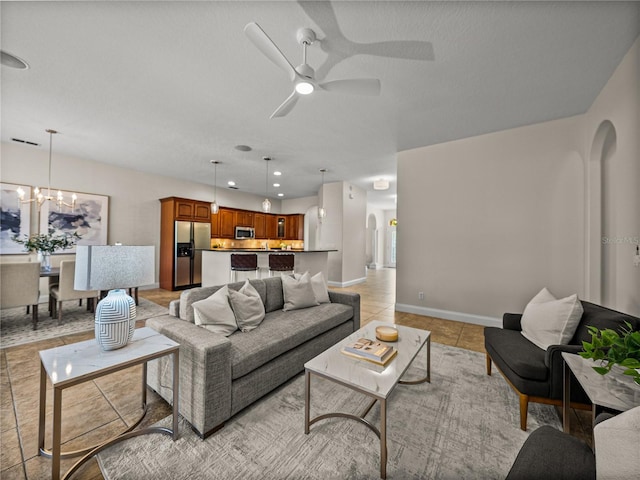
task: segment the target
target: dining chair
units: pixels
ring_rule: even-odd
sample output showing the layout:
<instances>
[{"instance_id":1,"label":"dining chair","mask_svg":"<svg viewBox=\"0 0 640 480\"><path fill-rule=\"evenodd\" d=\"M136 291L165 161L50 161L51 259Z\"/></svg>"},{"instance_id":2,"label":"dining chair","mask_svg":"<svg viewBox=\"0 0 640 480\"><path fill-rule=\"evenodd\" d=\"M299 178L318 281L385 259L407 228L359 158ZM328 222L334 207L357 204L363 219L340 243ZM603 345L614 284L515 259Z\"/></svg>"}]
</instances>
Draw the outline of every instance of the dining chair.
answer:
<instances>
[{"instance_id":1,"label":"dining chair","mask_svg":"<svg viewBox=\"0 0 640 480\"><path fill-rule=\"evenodd\" d=\"M54 317L57 315L58 324L62 323L62 305L64 301L71 300L76 300L87 299L87 310L93 312L95 311L96 300L100 294L98 290L74 290L75 268L75 261L71 260L65 260L60 262L60 268L59 283L50 287L49 292L51 303L51 316Z\"/></svg>"},{"instance_id":2,"label":"dining chair","mask_svg":"<svg viewBox=\"0 0 640 480\"><path fill-rule=\"evenodd\" d=\"M36 262L31 262L27 263L7 263L0 265L0 309L4 309L18 307L30 306L32 311L32 319L33 329L37 330L40 269L40 263Z\"/></svg>"}]
</instances>

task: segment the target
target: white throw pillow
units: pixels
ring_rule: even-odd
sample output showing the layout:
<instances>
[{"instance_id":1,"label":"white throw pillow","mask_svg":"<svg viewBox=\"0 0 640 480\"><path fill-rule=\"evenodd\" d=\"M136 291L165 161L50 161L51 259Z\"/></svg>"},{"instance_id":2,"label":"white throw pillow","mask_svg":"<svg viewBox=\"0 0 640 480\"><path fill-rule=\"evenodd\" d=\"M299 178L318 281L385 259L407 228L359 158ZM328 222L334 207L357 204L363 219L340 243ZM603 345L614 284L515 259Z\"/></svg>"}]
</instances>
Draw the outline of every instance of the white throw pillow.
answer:
<instances>
[{"instance_id":1,"label":"white throw pillow","mask_svg":"<svg viewBox=\"0 0 640 480\"><path fill-rule=\"evenodd\" d=\"M256 289L250 283L247 279L239 291L229 289L229 297L238 328L243 332L248 332L256 328L261 323L265 316L265 309L260 296Z\"/></svg>"},{"instance_id":2,"label":"white throw pillow","mask_svg":"<svg viewBox=\"0 0 640 480\"><path fill-rule=\"evenodd\" d=\"M640 446L640 405L600 423L594 427L594 441L596 461L596 479L601 480L628 479L637 478L640 471L640 457L638 453Z\"/></svg>"},{"instance_id":3,"label":"white throw pillow","mask_svg":"<svg viewBox=\"0 0 640 480\"><path fill-rule=\"evenodd\" d=\"M583 314L583 308L576 294L558 300L544 287L526 306L521 319L522 335L540 348L545 350L551 345L568 344L573 336Z\"/></svg>"},{"instance_id":4,"label":"white throw pillow","mask_svg":"<svg viewBox=\"0 0 640 480\"><path fill-rule=\"evenodd\" d=\"M322 272L319 272L311 277L311 284L316 300L320 304L327 303L331 303L328 292L327 286Z\"/></svg>"},{"instance_id":5,"label":"white throw pillow","mask_svg":"<svg viewBox=\"0 0 640 480\"><path fill-rule=\"evenodd\" d=\"M318 305L314 291L311 282L310 273L306 272L298 278L292 276L282 276L284 303L283 311L288 311L305 308Z\"/></svg>"},{"instance_id":6,"label":"white throw pillow","mask_svg":"<svg viewBox=\"0 0 640 480\"><path fill-rule=\"evenodd\" d=\"M229 291L226 285L207 298L193 303L195 324L203 327L213 332L228 336L238 329L234 313L229 303Z\"/></svg>"}]
</instances>

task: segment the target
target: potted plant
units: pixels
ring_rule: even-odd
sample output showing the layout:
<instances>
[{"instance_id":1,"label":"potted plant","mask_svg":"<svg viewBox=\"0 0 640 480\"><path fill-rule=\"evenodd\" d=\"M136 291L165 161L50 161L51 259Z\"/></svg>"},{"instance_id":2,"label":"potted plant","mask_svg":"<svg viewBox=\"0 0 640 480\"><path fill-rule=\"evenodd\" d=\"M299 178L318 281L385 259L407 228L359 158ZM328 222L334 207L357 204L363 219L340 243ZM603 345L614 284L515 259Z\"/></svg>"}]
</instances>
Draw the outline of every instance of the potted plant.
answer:
<instances>
[{"instance_id":1,"label":"potted plant","mask_svg":"<svg viewBox=\"0 0 640 480\"><path fill-rule=\"evenodd\" d=\"M40 258L42 271L51 271L50 256L58 250L65 250L73 247L81 237L76 232L72 233L67 233L55 234L53 229L50 228L47 234L36 234L29 236L25 234L21 240L17 234L13 238L14 242L24 245L26 251L31 252L37 252Z\"/></svg>"},{"instance_id":2,"label":"potted plant","mask_svg":"<svg viewBox=\"0 0 640 480\"><path fill-rule=\"evenodd\" d=\"M640 331L633 331L630 323L625 322L626 328L622 328L620 332L610 329L599 330L595 327L589 326L588 330L592 337L591 342L583 342L583 347L584 351L578 354L584 358L600 361L602 365L592 367L596 372L602 375L609 373L614 365L619 365L624 369L623 373L632 377L635 383L640 385Z\"/></svg>"}]
</instances>

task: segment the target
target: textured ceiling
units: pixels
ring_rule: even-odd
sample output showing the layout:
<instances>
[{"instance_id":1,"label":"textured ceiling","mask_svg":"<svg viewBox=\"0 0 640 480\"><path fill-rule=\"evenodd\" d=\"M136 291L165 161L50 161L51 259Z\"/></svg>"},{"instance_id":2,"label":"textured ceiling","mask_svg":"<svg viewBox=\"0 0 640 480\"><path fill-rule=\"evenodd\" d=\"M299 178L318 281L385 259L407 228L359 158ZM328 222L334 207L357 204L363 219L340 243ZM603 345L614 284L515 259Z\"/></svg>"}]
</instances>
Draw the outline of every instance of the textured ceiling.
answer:
<instances>
[{"instance_id":1,"label":"textured ceiling","mask_svg":"<svg viewBox=\"0 0 640 480\"><path fill-rule=\"evenodd\" d=\"M327 168L326 182L345 180L368 190L370 203L381 208L394 208L396 153L403 150L583 113L587 110L640 32L640 3L594 2L250 2L1 2L2 49L27 60L31 68L23 71L2 67L2 142L18 138L47 145L46 127L59 130L53 151L213 185L212 159L219 160L218 184L234 179L241 191L264 195L264 154L273 157L270 169L283 171L280 190L288 198L316 195L321 181L320 168ZM302 98L288 117L268 119L293 89L285 73L260 53L242 32L245 25L258 22L294 66L302 63L302 50L295 37L298 27L314 28L320 41L309 47L307 61L315 70L318 81L352 78L379 78L383 87L379 98L321 92ZM380 177L391 181L390 191L373 193L372 182ZM239 143L254 147L246 154L233 149Z\"/></svg>"}]
</instances>

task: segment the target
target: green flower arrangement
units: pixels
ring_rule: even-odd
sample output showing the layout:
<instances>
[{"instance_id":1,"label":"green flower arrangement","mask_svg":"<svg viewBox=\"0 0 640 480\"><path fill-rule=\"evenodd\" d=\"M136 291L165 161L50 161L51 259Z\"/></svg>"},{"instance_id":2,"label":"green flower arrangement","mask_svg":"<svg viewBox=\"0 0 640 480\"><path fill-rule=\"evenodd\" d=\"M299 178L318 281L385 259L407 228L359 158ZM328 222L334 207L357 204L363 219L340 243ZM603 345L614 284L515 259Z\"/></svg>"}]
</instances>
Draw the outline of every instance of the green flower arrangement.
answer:
<instances>
[{"instance_id":1,"label":"green flower arrangement","mask_svg":"<svg viewBox=\"0 0 640 480\"><path fill-rule=\"evenodd\" d=\"M608 374L616 363L626 369L623 373L632 377L635 383L640 385L640 331L633 331L630 323L625 322L626 326L620 333L611 329L600 330L589 325L588 330L592 337L591 342L583 342L583 347L584 351L578 354L584 358L602 361L602 366L591 367L598 373L602 375Z\"/></svg>"},{"instance_id":2,"label":"green flower arrangement","mask_svg":"<svg viewBox=\"0 0 640 480\"><path fill-rule=\"evenodd\" d=\"M12 238L16 243L24 245L27 252L39 252L48 254L52 254L59 250L65 250L74 247L79 239L82 237L76 232L72 233L54 234L53 229L49 229L49 232L45 234L36 234L29 236L25 234L22 240L17 234Z\"/></svg>"}]
</instances>

